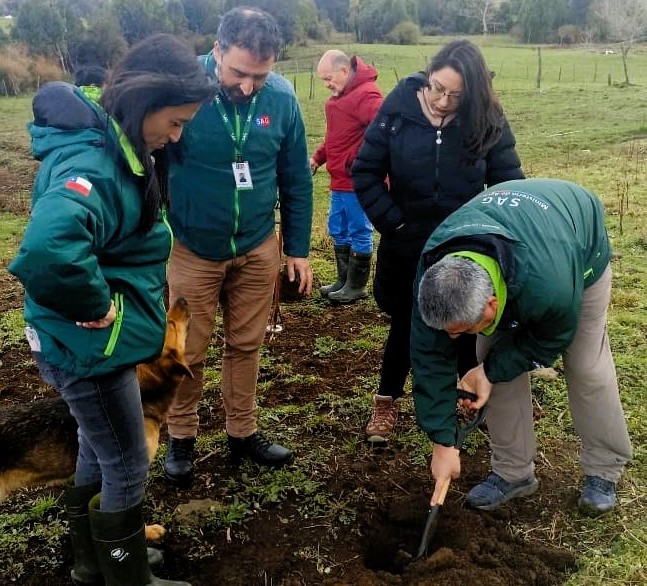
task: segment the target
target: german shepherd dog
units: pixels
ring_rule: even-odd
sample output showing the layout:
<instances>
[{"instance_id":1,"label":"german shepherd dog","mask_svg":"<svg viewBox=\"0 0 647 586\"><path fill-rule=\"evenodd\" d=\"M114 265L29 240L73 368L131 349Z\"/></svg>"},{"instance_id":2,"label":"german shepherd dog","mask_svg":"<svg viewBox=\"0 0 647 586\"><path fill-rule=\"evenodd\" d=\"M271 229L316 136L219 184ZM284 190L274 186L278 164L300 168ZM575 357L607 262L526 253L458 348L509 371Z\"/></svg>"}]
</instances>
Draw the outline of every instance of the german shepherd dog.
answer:
<instances>
[{"instance_id":1,"label":"german shepherd dog","mask_svg":"<svg viewBox=\"0 0 647 586\"><path fill-rule=\"evenodd\" d=\"M64 485L74 473L78 450L77 425L66 404L60 396L0 410L0 502L10 493L20 488L39 485ZM150 461L154 458L158 448L160 430L176 391L184 376L193 377L184 355L189 318L189 309L187 301L180 297L168 311L164 344L162 353L154 362L137 365L137 374L140 385L147 447ZM158 526L146 526L147 537L154 540L162 537L164 529Z\"/></svg>"}]
</instances>

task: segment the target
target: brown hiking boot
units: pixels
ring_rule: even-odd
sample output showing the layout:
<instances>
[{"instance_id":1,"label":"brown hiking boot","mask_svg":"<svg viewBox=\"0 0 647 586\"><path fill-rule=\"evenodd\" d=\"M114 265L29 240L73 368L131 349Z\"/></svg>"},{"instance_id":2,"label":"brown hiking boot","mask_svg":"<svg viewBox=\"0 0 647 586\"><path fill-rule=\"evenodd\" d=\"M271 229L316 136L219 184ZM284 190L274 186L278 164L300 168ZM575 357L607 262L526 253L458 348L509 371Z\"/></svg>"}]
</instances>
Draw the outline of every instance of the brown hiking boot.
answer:
<instances>
[{"instance_id":1,"label":"brown hiking boot","mask_svg":"<svg viewBox=\"0 0 647 586\"><path fill-rule=\"evenodd\" d=\"M389 396L373 395L373 407L370 419L366 427L365 433L369 442L374 443L385 443L389 440L397 421L401 399L394 399Z\"/></svg>"}]
</instances>

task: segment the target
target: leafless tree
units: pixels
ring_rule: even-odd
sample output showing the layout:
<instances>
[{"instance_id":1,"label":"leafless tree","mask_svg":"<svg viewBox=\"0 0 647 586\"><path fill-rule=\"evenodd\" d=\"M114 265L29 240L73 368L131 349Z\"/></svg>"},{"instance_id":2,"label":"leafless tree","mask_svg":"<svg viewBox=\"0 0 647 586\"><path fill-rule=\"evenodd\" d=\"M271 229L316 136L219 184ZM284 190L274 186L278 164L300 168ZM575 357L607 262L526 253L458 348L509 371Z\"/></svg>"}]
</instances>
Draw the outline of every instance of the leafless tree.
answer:
<instances>
[{"instance_id":1,"label":"leafless tree","mask_svg":"<svg viewBox=\"0 0 647 586\"><path fill-rule=\"evenodd\" d=\"M627 54L631 48L647 30L647 0L596 0L594 6L596 16L606 24L608 28L610 39L620 43L626 85L630 84L627 61Z\"/></svg>"}]
</instances>

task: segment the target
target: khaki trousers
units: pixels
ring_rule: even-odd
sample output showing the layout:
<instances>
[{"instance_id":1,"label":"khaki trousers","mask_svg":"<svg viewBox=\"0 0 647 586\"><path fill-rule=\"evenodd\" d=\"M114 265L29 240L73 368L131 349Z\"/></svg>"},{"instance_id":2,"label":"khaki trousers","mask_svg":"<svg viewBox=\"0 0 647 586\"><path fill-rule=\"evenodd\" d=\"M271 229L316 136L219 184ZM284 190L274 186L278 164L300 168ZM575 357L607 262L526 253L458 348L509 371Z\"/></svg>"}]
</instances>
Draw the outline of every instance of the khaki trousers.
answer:
<instances>
[{"instance_id":1,"label":"khaki trousers","mask_svg":"<svg viewBox=\"0 0 647 586\"><path fill-rule=\"evenodd\" d=\"M264 338L271 306L274 286L281 260L276 236L272 234L263 244L245 254L226 261L206 260L196 255L176 239L172 252L167 274L171 304L179 297L187 298L191 315L186 348L186 357L194 375L193 379L185 378L171 406L167 419L169 435L176 438L196 437L199 423L197 405L202 396L204 365L207 349L214 332L214 321L219 304L221 309L224 335L222 356L221 389L226 419L226 432L233 437L246 437L257 431L256 410L256 387L259 365L259 351Z\"/></svg>"},{"instance_id":2,"label":"khaki trousers","mask_svg":"<svg viewBox=\"0 0 647 586\"><path fill-rule=\"evenodd\" d=\"M563 355L564 370L568 391L570 411L575 429L581 440L580 462L583 473L615 482L619 480L624 466L631 458L631 446L618 389L617 378L606 329L607 311L611 293L611 271L609 266L596 283L585 290L576 334L571 344ZM491 469L508 481L521 480L533 473L536 452L529 373L525 373L510 381L494 384L486 418L491 441ZM497 338L478 335L477 354L481 362Z\"/></svg>"}]
</instances>

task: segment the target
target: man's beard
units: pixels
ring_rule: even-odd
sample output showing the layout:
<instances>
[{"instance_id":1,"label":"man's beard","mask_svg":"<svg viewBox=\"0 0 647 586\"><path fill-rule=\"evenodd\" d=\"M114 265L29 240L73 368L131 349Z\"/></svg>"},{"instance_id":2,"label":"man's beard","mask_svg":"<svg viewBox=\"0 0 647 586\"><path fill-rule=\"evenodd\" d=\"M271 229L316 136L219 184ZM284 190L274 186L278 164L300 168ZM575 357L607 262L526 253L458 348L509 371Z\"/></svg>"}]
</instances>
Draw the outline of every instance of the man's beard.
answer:
<instances>
[{"instance_id":1,"label":"man's beard","mask_svg":"<svg viewBox=\"0 0 647 586\"><path fill-rule=\"evenodd\" d=\"M230 102L234 103L243 104L249 102L259 90L254 90L251 94L247 95L243 94L239 86L234 86L228 87L221 84L221 90L226 96Z\"/></svg>"}]
</instances>

